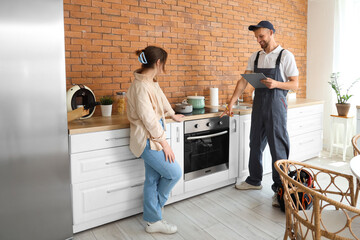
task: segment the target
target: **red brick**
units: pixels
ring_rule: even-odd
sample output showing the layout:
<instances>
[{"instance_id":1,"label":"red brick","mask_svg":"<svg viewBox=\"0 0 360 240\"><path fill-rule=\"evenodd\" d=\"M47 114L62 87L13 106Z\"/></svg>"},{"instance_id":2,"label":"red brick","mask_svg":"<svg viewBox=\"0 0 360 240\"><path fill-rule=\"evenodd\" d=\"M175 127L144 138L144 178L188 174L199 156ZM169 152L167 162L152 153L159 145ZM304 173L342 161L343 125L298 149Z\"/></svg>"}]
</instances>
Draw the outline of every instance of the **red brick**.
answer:
<instances>
[{"instance_id":1,"label":"red brick","mask_svg":"<svg viewBox=\"0 0 360 240\"><path fill-rule=\"evenodd\" d=\"M93 39L92 44L95 45L110 46L112 45L112 41L108 40L94 40Z\"/></svg>"},{"instance_id":2,"label":"red brick","mask_svg":"<svg viewBox=\"0 0 360 240\"><path fill-rule=\"evenodd\" d=\"M91 13L81 12L72 11L71 13L70 11L70 17L75 18L91 18Z\"/></svg>"},{"instance_id":3,"label":"red brick","mask_svg":"<svg viewBox=\"0 0 360 240\"><path fill-rule=\"evenodd\" d=\"M92 6L94 7L81 6L81 10L82 12L95 13L101 13L101 9L98 7L96 7Z\"/></svg>"},{"instance_id":4,"label":"red brick","mask_svg":"<svg viewBox=\"0 0 360 240\"><path fill-rule=\"evenodd\" d=\"M73 4L84 5L91 6L91 1L93 0L71 0L72 5Z\"/></svg>"},{"instance_id":5,"label":"red brick","mask_svg":"<svg viewBox=\"0 0 360 240\"><path fill-rule=\"evenodd\" d=\"M120 13L120 10L118 9L106 8L102 8L102 14L114 15L118 15L119 17Z\"/></svg>"},{"instance_id":6,"label":"red brick","mask_svg":"<svg viewBox=\"0 0 360 240\"><path fill-rule=\"evenodd\" d=\"M92 27L92 32L101 33L111 33L112 29L113 28L107 27Z\"/></svg>"},{"instance_id":7,"label":"red brick","mask_svg":"<svg viewBox=\"0 0 360 240\"><path fill-rule=\"evenodd\" d=\"M81 11L81 6L72 4L64 4L64 10L67 11L77 11L77 12Z\"/></svg>"},{"instance_id":8,"label":"red brick","mask_svg":"<svg viewBox=\"0 0 360 240\"><path fill-rule=\"evenodd\" d=\"M101 26L101 21L99 20L81 19L81 25L94 26Z\"/></svg>"}]
</instances>

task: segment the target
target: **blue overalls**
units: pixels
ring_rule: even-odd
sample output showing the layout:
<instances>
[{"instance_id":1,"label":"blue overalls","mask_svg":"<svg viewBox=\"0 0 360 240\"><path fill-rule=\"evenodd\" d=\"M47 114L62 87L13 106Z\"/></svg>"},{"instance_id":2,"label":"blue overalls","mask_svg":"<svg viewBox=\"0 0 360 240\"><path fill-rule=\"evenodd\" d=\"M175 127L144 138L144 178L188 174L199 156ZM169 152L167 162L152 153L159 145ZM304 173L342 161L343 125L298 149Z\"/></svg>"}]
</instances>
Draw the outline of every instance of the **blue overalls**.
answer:
<instances>
[{"instance_id":1,"label":"blue overalls","mask_svg":"<svg viewBox=\"0 0 360 240\"><path fill-rule=\"evenodd\" d=\"M289 139L287 131L287 105L286 96L288 91L276 88L274 89L260 88L255 90L251 120L250 143L249 171L250 175L246 180L247 183L257 186L261 185L263 173L262 160L262 154L267 143L269 144L272 160L272 175L273 183L272 188L275 193L280 185L281 187L281 181L278 173L274 167L274 162L280 159L288 159L289 153ZM276 61L275 68L258 68L258 62L260 51L257 54L254 64L254 73L263 73L266 77L271 78L277 81L284 82L284 80L281 75L279 67L282 53L285 49L282 49Z\"/></svg>"}]
</instances>

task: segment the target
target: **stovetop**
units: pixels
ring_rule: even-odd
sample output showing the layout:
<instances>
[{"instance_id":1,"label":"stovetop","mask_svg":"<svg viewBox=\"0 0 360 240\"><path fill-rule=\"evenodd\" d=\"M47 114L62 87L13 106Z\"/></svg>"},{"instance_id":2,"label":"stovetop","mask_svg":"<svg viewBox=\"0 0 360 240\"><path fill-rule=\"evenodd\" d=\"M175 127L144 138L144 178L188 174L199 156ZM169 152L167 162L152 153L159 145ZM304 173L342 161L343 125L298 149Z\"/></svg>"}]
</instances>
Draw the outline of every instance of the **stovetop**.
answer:
<instances>
[{"instance_id":1,"label":"stovetop","mask_svg":"<svg viewBox=\"0 0 360 240\"><path fill-rule=\"evenodd\" d=\"M198 109L192 109L194 110L190 113L180 113L176 112L176 114L183 114L185 116L199 115L209 113L216 113L220 111L217 109L205 107L206 108Z\"/></svg>"}]
</instances>

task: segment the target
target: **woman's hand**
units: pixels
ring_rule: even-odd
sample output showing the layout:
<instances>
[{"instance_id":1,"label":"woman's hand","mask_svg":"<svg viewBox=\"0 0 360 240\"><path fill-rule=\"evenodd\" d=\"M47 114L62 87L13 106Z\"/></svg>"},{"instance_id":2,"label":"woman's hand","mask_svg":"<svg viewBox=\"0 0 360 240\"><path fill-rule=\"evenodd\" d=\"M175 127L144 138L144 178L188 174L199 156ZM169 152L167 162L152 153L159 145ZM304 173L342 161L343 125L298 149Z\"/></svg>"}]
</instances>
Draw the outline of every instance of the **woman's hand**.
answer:
<instances>
[{"instance_id":1,"label":"woman's hand","mask_svg":"<svg viewBox=\"0 0 360 240\"><path fill-rule=\"evenodd\" d=\"M185 116L181 114L176 114L170 117L175 121L178 122L180 122L184 120L182 118Z\"/></svg>"},{"instance_id":2,"label":"woman's hand","mask_svg":"<svg viewBox=\"0 0 360 240\"><path fill-rule=\"evenodd\" d=\"M175 156L170 146L166 140L165 140L161 142L160 143L163 149L165 156L165 160L168 161L168 159L170 163L174 163L175 161Z\"/></svg>"}]
</instances>

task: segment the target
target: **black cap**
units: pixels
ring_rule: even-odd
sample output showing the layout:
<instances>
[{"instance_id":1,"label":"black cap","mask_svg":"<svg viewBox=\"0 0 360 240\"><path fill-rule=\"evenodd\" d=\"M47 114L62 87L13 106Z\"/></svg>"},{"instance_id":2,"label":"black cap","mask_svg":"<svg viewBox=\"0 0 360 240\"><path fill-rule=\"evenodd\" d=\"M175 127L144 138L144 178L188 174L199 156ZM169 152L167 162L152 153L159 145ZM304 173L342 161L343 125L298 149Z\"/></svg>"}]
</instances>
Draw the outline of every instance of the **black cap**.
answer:
<instances>
[{"instance_id":1,"label":"black cap","mask_svg":"<svg viewBox=\"0 0 360 240\"><path fill-rule=\"evenodd\" d=\"M266 28L272 30L275 34L275 30L272 24L268 21L262 21L260 22L256 25L251 25L247 28L251 31L253 31L259 28Z\"/></svg>"}]
</instances>

